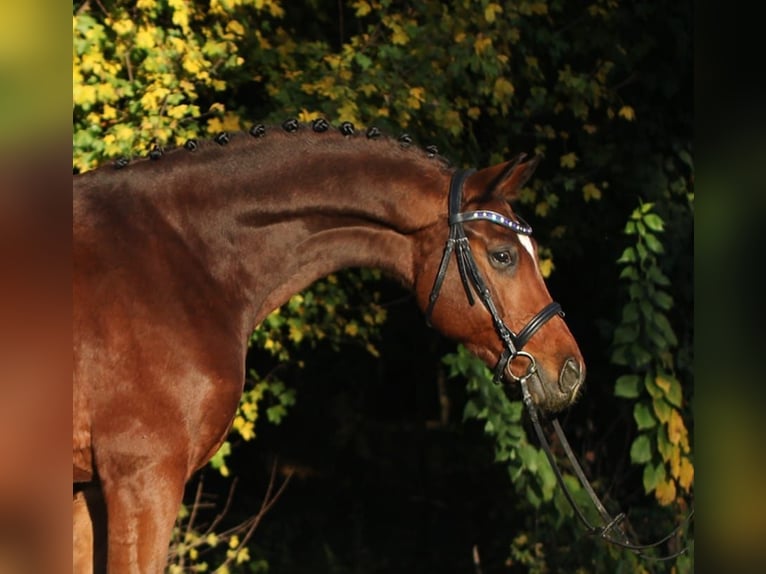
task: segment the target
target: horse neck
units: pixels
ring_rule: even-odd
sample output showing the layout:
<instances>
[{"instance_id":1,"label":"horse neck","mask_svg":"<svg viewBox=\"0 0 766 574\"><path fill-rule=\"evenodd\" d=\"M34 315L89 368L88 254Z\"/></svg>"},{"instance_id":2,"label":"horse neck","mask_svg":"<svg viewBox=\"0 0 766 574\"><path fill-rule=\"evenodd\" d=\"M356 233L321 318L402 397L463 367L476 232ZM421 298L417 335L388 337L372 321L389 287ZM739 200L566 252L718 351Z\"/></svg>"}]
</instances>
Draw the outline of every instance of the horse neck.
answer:
<instances>
[{"instance_id":1,"label":"horse neck","mask_svg":"<svg viewBox=\"0 0 766 574\"><path fill-rule=\"evenodd\" d=\"M303 136L274 134L269 146L254 142L243 142L238 149L221 149L196 166L196 201L208 210L197 219L206 231L208 241L218 244L208 252L217 259L212 265L225 288L235 290L247 307L246 330L256 325L270 312L316 280L338 270L355 266L380 268L409 289L413 286L418 265L417 232L444 220L446 213L446 197L449 173L440 161L428 158L420 149L403 150L396 142L356 140L346 141L340 135L322 134ZM217 208L212 218L208 205L210 198L215 198Z\"/></svg>"}]
</instances>

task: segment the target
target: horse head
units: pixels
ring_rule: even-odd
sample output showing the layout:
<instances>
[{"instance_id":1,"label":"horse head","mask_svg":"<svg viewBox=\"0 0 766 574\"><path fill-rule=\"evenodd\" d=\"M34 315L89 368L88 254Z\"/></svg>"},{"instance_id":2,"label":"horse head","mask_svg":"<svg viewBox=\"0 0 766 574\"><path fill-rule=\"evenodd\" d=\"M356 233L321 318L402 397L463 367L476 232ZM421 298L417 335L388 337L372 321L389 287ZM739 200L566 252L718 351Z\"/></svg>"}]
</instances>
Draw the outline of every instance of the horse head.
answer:
<instances>
[{"instance_id":1,"label":"horse head","mask_svg":"<svg viewBox=\"0 0 766 574\"><path fill-rule=\"evenodd\" d=\"M449 194L449 214L444 225L433 226L420 254L420 269L416 282L416 291L419 303L425 310L431 324L445 335L462 343L472 352L495 369L496 378L526 384L531 400L544 411L556 412L570 405L576 398L585 376L585 365L579 349L563 318L560 306L552 301L538 265L536 242L531 238L531 228L513 212L512 203L537 166L537 158L524 162L522 155L514 160L478 171L457 171L452 178Z\"/></svg>"}]
</instances>

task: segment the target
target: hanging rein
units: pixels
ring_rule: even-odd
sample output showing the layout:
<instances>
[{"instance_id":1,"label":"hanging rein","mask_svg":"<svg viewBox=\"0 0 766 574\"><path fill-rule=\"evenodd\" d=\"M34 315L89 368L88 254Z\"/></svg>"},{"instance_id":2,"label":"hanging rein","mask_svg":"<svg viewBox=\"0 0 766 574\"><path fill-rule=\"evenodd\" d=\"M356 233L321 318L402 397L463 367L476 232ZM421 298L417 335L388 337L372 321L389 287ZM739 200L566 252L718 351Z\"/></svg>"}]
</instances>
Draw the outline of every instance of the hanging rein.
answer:
<instances>
[{"instance_id":1,"label":"hanging rein","mask_svg":"<svg viewBox=\"0 0 766 574\"><path fill-rule=\"evenodd\" d=\"M544 433L537 408L533 401L526 381L536 373L537 365L533 355L522 350L524 346L544 324L555 316L565 316L558 302L551 302L535 315L518 333L514 333L504 322L495 305L489 288L477 266L463 224L483 220L502 226L522 235L531 235L533 229L518 216L516 222L496 212L485 210L461 212L464 182L475 170L456 170L450 182L448 211L449 235L430 295L426 315L429 321L439 295L453 252L456 257L460 277L470 305L475 305L474 291L490 315L496 332L504 348L494 369L493 381L500 385L506 372L521 386L523 402L528 412L538 439L555 474L557 481L574 512L589 534L598 536L608 543L627 549L648 560L669 560L687 552L688 546L679 551L662 557L654 557L644 552L649 549L657 547L669 540L693 517L693 509L685 520L665 537L653 543L643 545L630 542L621 525L625 518L624 512L612 517L598 497L588 481L557 419L552 419L552 425L564 451L579 481L591 499L604 523L600 526L595 526L587 519L564 482L563 476ZM514 375L508 367L516 357L524 357L529 363L525 374L520 377Z\"/></svg>"}]
</instances>

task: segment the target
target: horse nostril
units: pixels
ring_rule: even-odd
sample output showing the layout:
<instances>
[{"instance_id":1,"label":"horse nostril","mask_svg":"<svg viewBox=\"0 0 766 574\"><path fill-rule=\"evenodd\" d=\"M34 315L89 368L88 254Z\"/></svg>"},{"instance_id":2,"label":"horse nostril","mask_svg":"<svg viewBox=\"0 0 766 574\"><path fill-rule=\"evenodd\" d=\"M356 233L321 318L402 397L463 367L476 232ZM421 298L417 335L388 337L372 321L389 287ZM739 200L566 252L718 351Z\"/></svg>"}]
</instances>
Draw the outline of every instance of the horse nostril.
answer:
<instances>
[{"instance_id":1,"label":"horse nostril","mask_svg":"<svg viewBox=\"0 0 766 574\"><path fill-rule=\"evenodd\" d=\"M582 381L582 372L578 362L573 358L568 358L561 371L559 381L559 386L561 391L567 393L572 393L578 388Z\"/></svg>"}]
</instances>

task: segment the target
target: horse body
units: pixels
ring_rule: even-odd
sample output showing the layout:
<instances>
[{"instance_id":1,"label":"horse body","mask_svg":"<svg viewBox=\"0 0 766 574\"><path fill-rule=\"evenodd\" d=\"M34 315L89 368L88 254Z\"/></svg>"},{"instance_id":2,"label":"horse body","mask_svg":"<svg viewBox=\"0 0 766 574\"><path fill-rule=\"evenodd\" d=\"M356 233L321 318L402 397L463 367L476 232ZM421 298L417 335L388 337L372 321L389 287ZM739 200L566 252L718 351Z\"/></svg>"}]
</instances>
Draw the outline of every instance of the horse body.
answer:
<instances>
[{"instance_id":1,"label":"horse body","mask_svg":"<svg viewBox=\"0 0 766 574\"><path fill-rule=\"evenodd\" d=\"M446 194L452 171L441 161L416 148L405 149L393 140L343 136L340 132L312 133L305 129L295 133L276 131L258 139L237 133L227 146L204 142L191 151L178 148L156 161L146 159L118 171L108 166L74 178L74 339L73 470L75 482L97 482L106 510L106 566L108 573L163 571L171 531L187 479L212 456L226 437L242 391L248 336L265 316L318 278L350 266L379 267L414 292L421 308L426 308L446 236ZM520 329L536 310L551 301L528 246L488 222L477 222L474 234L484 250L499 242L514 251L519 263L496 295L511 328ZM541 328L546 345L529 341L541 368L534 390L539 404L557 409L573 400L583 376L582 357L562 320L554 319ZM467 311L457 271L450 270L431 321L441 332L463 342L490 363L503 351L486 311L476 306ZM466 184L466 202L512 213L501 192L485 198L486 189L498 186L508 196L528 177L521 166L498 166L475 173ZM83 505L80 497L73 510L80 525ZM486 258L478 257L486 275L494 273ZM576 362L576 376L567 371Z\"/></svg>"}]
</instances>

